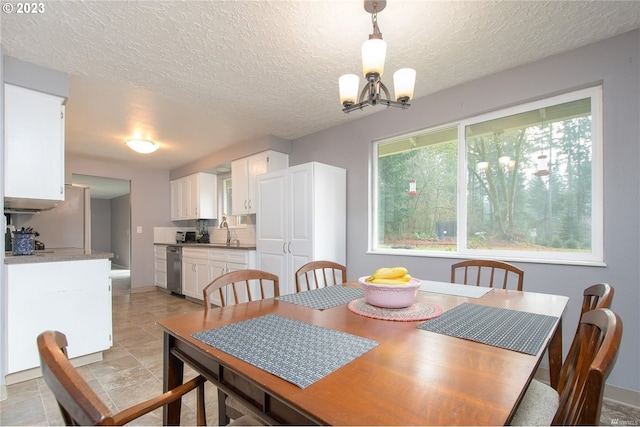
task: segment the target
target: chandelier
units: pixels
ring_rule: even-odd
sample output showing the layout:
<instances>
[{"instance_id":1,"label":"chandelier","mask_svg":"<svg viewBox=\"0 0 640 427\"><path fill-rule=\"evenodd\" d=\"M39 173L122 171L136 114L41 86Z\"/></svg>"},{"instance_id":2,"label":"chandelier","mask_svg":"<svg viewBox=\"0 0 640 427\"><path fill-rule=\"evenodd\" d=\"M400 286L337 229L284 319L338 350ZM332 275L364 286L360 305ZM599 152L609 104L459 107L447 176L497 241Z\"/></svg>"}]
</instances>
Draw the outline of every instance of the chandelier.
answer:
<instances>
[{"instance_id":1,"label":"chandelier","mask_svg":"<svg viewBox=\"0 0 640 427\"><path fill-rule=\"evenodd\" d=\"M363 73L367 82L358 96L359 77L354 74L344 74L339 79L340 101L344 107L343 112L347 113L370 105L374 106L379 104L406 109L411 105L407 102L412 98L415 84L416 70L409 68L398 69L393 76L396 101L391 100L389 91L380 79L383 73L386 50L386 43L383 39L377 21L377 13L383 10L386 5L386 0L364 0L364 7L367 12L372 14L373 33L369 35L369 39L362 44Z\"/></svg>"}]
</instances>

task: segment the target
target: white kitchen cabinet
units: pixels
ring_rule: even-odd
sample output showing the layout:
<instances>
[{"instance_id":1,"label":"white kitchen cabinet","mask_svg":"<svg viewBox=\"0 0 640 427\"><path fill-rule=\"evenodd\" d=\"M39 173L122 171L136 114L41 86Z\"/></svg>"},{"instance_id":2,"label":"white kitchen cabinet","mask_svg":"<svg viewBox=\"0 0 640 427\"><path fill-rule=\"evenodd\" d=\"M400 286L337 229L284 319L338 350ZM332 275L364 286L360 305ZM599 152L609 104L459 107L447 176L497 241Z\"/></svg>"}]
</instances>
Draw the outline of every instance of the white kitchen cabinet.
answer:
<instances>
[{"instance_id":1,"label":"white kitchen cabinet","mask_svg":"<svg viewBox=\"0 0 640 427\"><path fill-rule=\"evenodd\" d=\"M233 190L232 209L231 215L239 215L252 214L256 213L256 180L257 176L266 173L284 169L288 167L288 155L286 154L274 151L266 151L231 162L232 186Z\"/></svg>"},{"instance_id":2,"label":"white kitchen cabinet","mask_svg":"<svg viewBox=\"0 0 640 427\"><path fill-rule=\"evenodd\" d=\"M8 84L4 84L4 123L5 133L4 156L4 185L5 207L39 208L50 207L57 201L64 201L64 153L65 149L64 138L64 98Z\"/></svg>"},{"instance_id":3,"label":"white kitchen cabinet","mask_svg":"<svg viewBox=\"0 0 640 427\"><path fill-rule=\"evenodd\" d=\"M210 281L211 281L227 272L226 253L226 249L218 249L214 248L209 250L209 277ZM211 296L210 301L218 306L222 305L218 293L216 293ZM226 289L224 289L225 300L229 299L226 293Z\"/></svg>"},{"instance_id":4,"label":"white kitchen cabinet","mask_svg":"<svg viewBox=\"0 0 640 427\"><path fill-rule=\"evenodd\" d=\"M258 268L278 275L280 280L280 294L283 295L295 292L294 272L307 262L323 259L345 264L346 258L346 170L314 161L260 176L257 181L258 197L256 220L257 261Z\"/></svg>"},{"instance_id":5,"label":"white kitchen cabinet","mask_svg":"<svg viewBox=\"0 0 640 427\"><path fill-rule=\"evenodd\" d=\"M154 270L155 286L165 289L167 288L167 272L166 245L154 245Z\"/></svg>"},{"instance_id":6,"label":"white kitchen cabinet","mask_svg":"<svg viewBox=\"0 0 640 427\"><path fill-rule=\"evenodd\" d=\"M112 303L110 271L110 262L107 258L73 261L32 263L5 265L7 289L7 346L8 374L14 373L41 366L36 344L37 335L46 330L57 330L63 332L69 341L68 352L71 358L97 353L109 349L112 344Z\"/></svg>"},{"instance_id":7,"label":"white kitchen cabinet","mask_svg":"<svg viewBox=\"0 0 640 427\"><path fill-rule=\"evenodd\" d=\"M183 248L182 253L182 291L185 296L202 300L202 291L210 281L209 277L208 250L204 249L191 249Z\"/></svg>"},{"instance_id":8,"label":"white kitchen cabinet","mask_svg":"<svg viewBox=\"0 0 640 427\"><path fill-rule=\"evenodd\" d=\"M229 272L249 268L255 268L256 251L252 250L215 248L183 248L182 255L182 280L183 294L192 298L203 300L203 289L214 279ZM211 300L215 304L222 305L216 294ZM224 298L228 298L226 294Z\"/></svg>"},{"instance_id":9,"label":"white kitchen cabinet","mask_svg":"<svg viewBox=\"0 0 640 427\"><path fill-rule=\"evenodd\" d=\"M171 181L171 220L212 219L217 218L217 178L215 174L204 173L200 172Z\"/></svg>"}]
</instances>

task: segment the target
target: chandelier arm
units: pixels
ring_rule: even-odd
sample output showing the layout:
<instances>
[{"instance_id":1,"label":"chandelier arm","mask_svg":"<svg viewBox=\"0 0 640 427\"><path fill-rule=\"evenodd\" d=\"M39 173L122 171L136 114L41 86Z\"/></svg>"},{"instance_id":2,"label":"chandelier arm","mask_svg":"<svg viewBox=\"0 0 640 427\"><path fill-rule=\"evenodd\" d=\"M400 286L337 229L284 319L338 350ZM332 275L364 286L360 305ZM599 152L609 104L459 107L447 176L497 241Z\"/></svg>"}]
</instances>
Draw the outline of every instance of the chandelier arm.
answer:
<instances>
[{"instance_id":1,"label":"chandelier arm","mask_svg":"<svg viewBox=\"0 0 640 427\"><path fill-rule=\"evenodd\" d=\"M366 101L365 98L365 97L368 93L370 96L370 85L368 81L363 88L361 92L358 100L359 104L362 104L364 102L368 102L369 98L369 96L366 97Z\"/></svg>"},{"instance_id":2,"label":"chandelier arm","mask_svg":"<svg viewBox=\"0 0 640 427\"><path fill-rule=\"evenodd\" d=\"M389 91L382 81L379 81L379 85L386 97L385 100L392 102Z\"/></svg>"}]
</instances>

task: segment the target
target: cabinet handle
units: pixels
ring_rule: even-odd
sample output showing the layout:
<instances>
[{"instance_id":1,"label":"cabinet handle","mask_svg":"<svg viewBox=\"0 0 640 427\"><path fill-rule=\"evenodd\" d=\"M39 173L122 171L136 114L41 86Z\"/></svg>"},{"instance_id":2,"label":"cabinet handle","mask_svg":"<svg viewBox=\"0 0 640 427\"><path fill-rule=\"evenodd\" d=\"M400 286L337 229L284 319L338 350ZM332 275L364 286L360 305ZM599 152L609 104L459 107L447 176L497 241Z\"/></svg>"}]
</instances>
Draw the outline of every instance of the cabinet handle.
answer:
<instances>
[{"instance_id":1,"label":"cabinet handle","mask_svg":"<svg viewBox=\"0 0 640 427\"><path fill-rule=\"evenodd\" d=\"M248 204L248 208L251 209L251 201L249 198Z\"/></svg>"},{"instance_id":2,"label":"cabinet handle","mask_svg":"<svg viewBox=\"0 0 640 427\"><path fill-rule=\"evenodd\" d=\"M286 242L283 242L283 253L286 254Z\"/></svg>"},{"instance_id":3,"label":"cabinet handle","mask_svg":"<svg viewBox=\"0 0 640 427\"><path fill-rule=\"evenodd\" d=\"M247 200L245 200L244 203L244 208L247 209L248 209L247 202Z\"/></svg>"},{"instance_id":4,"label":"cabinet handle","mask_svg":"<svg viewBox=\"0 0 640 427\"><path fill-rule=\"evenodd\" d=\"M288 245L288 252L291 253L291 248L290 250L291 242L289 242Z\"/></svg>"}]
</instances>

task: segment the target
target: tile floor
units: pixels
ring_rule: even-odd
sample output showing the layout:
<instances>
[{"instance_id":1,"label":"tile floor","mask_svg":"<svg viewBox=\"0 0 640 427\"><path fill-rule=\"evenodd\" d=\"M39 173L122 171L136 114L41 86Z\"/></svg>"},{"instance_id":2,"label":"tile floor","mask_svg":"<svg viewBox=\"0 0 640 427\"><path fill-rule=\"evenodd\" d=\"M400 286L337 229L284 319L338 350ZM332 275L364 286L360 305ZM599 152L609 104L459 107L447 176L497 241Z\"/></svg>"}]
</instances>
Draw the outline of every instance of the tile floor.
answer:
<instances>
[{"instance_id":1,"label":"tile floor","mask_svg":"<svg viewBox=\"0 0 640 427\"><path fill-rule=\"evenodd\" d=\"M161 394L162 388L162 334L154 323L155 319L185 312L203 309L200 305L174 297L159 291L129 294L126 273L113 271L113 322L114 346L105 352L103 361L79 368L82 374L113 411L120 410L148 398ZM35 379L8 386L8 398L0 403L0 426L19 425L62 425L62 420L55 400L42 379ZM640 408L632 407L605 400L600 425L640 426ZM217 425L217 409L216 388L207 383L206 394L207 425ZM182 425L195 425L195 395L192 391L183 402ZM162 413L160 409L135 421L130 425L162 425ZM184 378L196 375L186 368Z\"/></svg>"}]
</instances>

